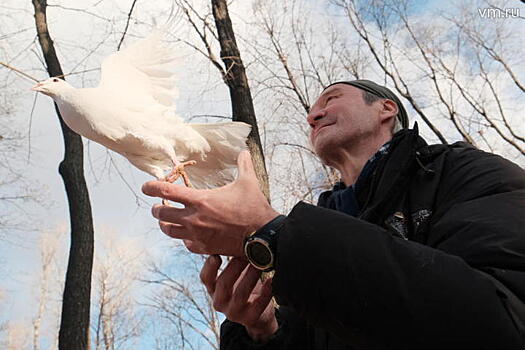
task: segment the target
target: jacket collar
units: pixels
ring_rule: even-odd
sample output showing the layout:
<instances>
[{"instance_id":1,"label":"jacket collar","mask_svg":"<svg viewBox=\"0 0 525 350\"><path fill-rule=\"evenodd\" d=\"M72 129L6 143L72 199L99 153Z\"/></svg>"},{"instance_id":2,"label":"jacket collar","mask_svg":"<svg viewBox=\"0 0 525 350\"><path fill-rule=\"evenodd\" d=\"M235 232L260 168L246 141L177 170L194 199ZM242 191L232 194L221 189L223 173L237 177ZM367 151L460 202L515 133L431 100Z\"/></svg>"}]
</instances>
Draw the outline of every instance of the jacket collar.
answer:
<instances>
[{"instance_id":1,"label":"jacket collar","mask_svg":"<svg viewBox=\"0 0 525 350\"><path fill-rule=\"evenodd\" d=\"M410 179L410 173L416 162L416 150L427 145L425 141L419 137L417 122L412 129L404 129L395 134L389 144L389 152L375 162L373 172L362 181L358 181L358 191L356 191L357 202L362 209L361 211L360 218L372 222L380 223L385 219L382 217L388 215L389 211L396 203L398 198L403 194L407 187ZM333 190L324 192L320 195L318 203L319 206L329 207L330 198L334 192L342 188L341 183L335 185Z\"/></svg>"},{"instance_id":2,"label":"jacket collar","mask_svg":"<svg viewBox=\"0 0 525 350\"><path fill-rule=\"evenodd\" d=\"M414 168L417 164L417 149L427 145L425 141L419 137L418 127L416 122L413 129L408 129L402 130L394 135L392 141L391 152L381 160L369 184L367 191L363 191L360 200L364 201L364 209L361 214L361 218L367 221L381 224L398 203L400 199L407 190Z\"/></svg>"}]
</instances>

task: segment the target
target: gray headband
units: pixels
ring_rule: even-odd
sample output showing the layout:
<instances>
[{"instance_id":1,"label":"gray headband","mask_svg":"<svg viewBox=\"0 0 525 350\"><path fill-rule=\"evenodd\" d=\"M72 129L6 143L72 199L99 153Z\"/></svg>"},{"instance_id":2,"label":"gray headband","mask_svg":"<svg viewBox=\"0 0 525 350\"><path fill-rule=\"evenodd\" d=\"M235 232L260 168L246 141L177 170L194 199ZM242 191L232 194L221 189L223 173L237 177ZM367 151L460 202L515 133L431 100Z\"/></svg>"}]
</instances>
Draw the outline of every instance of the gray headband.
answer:
<instances>
[{"instance_id":1,"label":"gray headband","mask_svg":"<svg viewBox=\"0 0 525 350\"><path fill-rule=\"evenodd\" d=\"M368 92L382 98L390 99L396 103L398 107L398 112L397 117L403 128L409 128L409 122L407 113L403 105L399 99L391 90L384 86L379 85L374 82L369 80L359 79L360 80L346 81L341 81L333 83L326 87L325 89L333 85L338 84L347 84Z\"/></svg>"}]
</instances>

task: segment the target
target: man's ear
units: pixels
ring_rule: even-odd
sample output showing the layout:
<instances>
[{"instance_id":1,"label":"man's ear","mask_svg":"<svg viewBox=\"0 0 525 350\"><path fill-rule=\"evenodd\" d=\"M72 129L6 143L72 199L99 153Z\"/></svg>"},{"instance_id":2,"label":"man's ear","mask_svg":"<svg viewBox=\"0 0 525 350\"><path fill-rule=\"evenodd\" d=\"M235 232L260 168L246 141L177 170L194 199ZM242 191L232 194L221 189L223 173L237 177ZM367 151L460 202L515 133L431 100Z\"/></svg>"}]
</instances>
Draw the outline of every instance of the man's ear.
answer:
<instances>
[{"instance_id":1,"label":"man's ear","mask_svg":"<svg viewBox=\"0 0 525 350\"><path fill-rule=\"evenodd\" d=\"M382 108L380 112L380 116L382 120L382 122L388 122L393 119L397 115L399 110L397 104L393 101L389 99L384 99L382 102Z\"/></svg>"}]
</instances>

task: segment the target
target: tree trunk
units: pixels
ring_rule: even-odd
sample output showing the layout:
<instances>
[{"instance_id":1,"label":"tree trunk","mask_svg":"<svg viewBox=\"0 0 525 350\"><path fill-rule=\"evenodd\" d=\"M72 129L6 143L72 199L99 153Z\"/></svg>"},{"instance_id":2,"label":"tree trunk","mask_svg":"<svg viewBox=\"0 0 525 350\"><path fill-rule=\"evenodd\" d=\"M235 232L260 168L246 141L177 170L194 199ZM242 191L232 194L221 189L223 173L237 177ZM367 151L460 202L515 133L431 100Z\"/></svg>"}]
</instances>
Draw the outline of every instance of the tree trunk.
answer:
<instances>
[{"instance_id":1,"label":"tree trunk","mask_svg":"<svg viewBox=\"0 0 525 350\"><path fill-rule=\"evenodd\" d=\"M80 136L67 127L60 115L57 105L55 103L55 109L59 119L63 135L65 148L64 158L59 167L59 172L63 179L67 195L69 206L71 234L71 245L64 290L59 338L59 349L64 350L89 349L89 327L90 305L91 279L93 260L94 240L94 234L91 207L83 170L83 144ZM35 20L40 45L42 49L48 72L50 76L59 76L63 74L47 27L46 10L47 0L32 0L35 11Z\"/></svg>"},{"instance_id":2,"label":"tree trunk","mask_svg":"<svg viewBox=\"0 0 525 350\"><path fill-rule=\"evenodd\" d=\"M261 142L256 119L250 90L245 70L236 41L231 21L229 15L226 0L212 0L212 7L221 49L221 58L226 68L226 73L223 78L229 88L232 105L232 117L234 121L240 121L248 123L252 126L252 130L248 138L248 146L252 156L257 176L262 190L268 199L270 198L269 184Z\"/></svg>"}]
</instances>

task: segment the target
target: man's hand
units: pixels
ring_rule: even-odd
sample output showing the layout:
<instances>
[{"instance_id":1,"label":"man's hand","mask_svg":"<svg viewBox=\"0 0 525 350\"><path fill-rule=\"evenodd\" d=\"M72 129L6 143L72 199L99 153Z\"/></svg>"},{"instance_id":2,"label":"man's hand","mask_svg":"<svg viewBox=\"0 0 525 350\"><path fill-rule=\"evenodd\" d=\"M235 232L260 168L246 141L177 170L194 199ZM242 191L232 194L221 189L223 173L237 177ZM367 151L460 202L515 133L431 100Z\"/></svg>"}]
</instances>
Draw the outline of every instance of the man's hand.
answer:
<instances>
[{"instance_id":1,"label":"man's hand","mask_svg":"<svg viewBox=\"0 0 525 350\"><path fill-rule=\"evenodd\" d=\"M265 341L278 330L274 307L271 301L272 296L271 289L271 279L267 279L264 283L260 281L261 272L248 264L246 260L241 258L233 258L217 278L218 270L221 264L221 258L217 255L211 255L206 261L201 271L200 277L213 301L213 308L225 314L228 319L243 325L252 339L259 342Z\"/></svg>"},{"instance_id":2,"label":"man's hand","mask_svg":"<svg viewBox=\"0 0 525 350\"><path fill-rule=\"evenodd\" d=\"M243 243L246 236L276 217L278 213L272 209L259 187L249 152L244 150L238 157L239 176L235 181L222 187L210 190L198 190L160 181L151 181L144 184L142 190L146 195L163 198L184 204L185 208L179 208L163 205L155 205L152 210L153 216L159 220L162 231L170 237L182 239L191 252L205 254L217 254L229 256L244 256Z\"/></svg>"}]
</instances>

